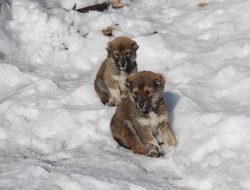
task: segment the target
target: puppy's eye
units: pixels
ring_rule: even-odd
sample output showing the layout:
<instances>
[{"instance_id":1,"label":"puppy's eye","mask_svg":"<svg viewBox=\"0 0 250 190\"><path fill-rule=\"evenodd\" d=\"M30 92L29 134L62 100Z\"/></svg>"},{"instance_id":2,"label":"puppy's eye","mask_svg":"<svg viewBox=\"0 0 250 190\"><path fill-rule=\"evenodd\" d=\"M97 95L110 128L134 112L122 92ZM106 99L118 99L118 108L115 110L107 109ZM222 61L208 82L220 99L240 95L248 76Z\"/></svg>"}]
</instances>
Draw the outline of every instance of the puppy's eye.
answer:
<instances>
[{"instance_id":1,"label":"puppy's eye","mask_svg":"<svg viewBox=\"0 0 250 190\"><path fill-rule=\"evenodd\" d=\"M136 92L134 92L133 95L134 98L137 98L138 97L138 93Z\"/></svg>"},{"instance_id":2,"label":"puppy's eye","mask_svg":"<svg viewBox=\"0 0 250 190\"><path fill-rule=\"evenodd\" d=\"M152 95L152 93L151 92L147 90L146 92L146 96L149 97L153 96Z\"/></svg>"},{"instance_id":3,"label":"puppy's eye","mask_svg":"<svg viewBox=\"0 0 250 190\"><path fill-rule=\"evenodd\" d=\"M130 53L126 53L126 57L130 57Z\"/></svg>"}]
</instances>

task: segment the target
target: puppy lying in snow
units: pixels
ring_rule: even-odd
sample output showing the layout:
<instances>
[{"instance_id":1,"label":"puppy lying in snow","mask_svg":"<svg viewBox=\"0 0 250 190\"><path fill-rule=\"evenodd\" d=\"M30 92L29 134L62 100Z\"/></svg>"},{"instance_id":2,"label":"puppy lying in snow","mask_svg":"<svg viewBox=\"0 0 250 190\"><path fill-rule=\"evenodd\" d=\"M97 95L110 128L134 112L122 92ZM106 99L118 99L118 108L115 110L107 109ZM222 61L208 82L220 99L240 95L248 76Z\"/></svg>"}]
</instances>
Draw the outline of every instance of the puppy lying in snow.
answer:
<instances>
[{"instance_id":1,"label":"puppy lying in snow","mask_svg":"<svg viewBox=\"0 0 250 190\"><path fill-rule=\"evenodd\" d=\"M163 97L165 81L161 75L148 71L142 71L128 77L126 81L126 85L129 90L129 94L118 106L115 113L112 118L110 125L114 139L123 147L130 149L135 153L156 157L165 155L163 149L164 149L170 146L176 146L176 139L170 127L168 120L168 112Z\"/></svg>"}]
</instances>

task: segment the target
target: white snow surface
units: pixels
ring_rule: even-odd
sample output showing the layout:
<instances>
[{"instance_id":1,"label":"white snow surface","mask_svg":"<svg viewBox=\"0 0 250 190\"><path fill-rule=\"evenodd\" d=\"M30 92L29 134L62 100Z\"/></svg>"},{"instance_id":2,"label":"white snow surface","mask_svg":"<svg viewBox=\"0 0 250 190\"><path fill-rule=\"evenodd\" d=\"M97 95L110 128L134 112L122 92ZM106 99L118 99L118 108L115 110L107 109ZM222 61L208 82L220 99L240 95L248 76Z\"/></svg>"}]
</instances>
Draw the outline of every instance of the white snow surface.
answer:
<instances>
[{"instance_id":1,"label":"white snow surface","mask_svg":"<svg viewBox=\"0 0 250 190\"><path fill-rule=\"evenodd\" d=\"M250 23L250 0L209 0L203 1L191 0L122 0L131 6L119 9L110 8L102 13L94 11L83 14L71 10L74 4L79 8L103 2L102 0L11 0L0 0L1 7L0 18L0 189L9 190L100 190L173 190L250 190ZM149 70L162 74L166 80L164 97L169 108L169 118L178 143L176 147L169 148L164 157L154 158L133 154L131 150L124 149L117 144L112 137L109 124L116 108L104 106L97 97L93 87L96 72L107 54L106 44L117 36L128 36L139 44L137 60L139 70ZM116 26L111 37L104 36L101 31L111 25ZM200 3L208 3L203 8L196 5ZM71 21L74 14L74 23L71 27Z\"/></svg>"}]
</instances>

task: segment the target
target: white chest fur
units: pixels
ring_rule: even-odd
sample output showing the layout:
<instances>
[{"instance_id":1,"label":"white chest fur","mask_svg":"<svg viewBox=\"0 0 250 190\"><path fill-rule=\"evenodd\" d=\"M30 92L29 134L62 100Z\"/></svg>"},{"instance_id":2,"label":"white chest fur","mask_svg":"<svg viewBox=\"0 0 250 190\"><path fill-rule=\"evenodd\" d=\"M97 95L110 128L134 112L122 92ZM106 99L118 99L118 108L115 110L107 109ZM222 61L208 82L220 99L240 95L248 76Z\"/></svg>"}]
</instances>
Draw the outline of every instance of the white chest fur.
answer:
<instances>
[{"instance_id":1,"label":"white chest fur","mask_svg":"<svg viewBox=\"0 0 250 190\"><path fill-rule=\"evenodd\" d=\"M120 83L120 82L124 83L127 77L127 73L126 73L122 71L117 75L114 75L113 78L114 80Z\"/></svg>"},{"instance_id":2,"label":"white chest fur","mask_svg":"<svg viewBox=\"0 0 250 190\"><path fill-rule=\"evenodd\" d=\"M120 90L125 90L126 89L125 84L125 82L127 78L127 73L123 71L122 71L117 75L113 76L113 78L116 82L117 80L118 86L122 89Z\"/></svg>"},{"instance_id":3,"label":"white chest fur","mask_svg":"<svg viewBox=\"0 0 250 190\"><path fill-rule=\"evenodd\" d=\"M151 131L154 133L160 125L162 122L167 120L167 116L165 115L160 115L160 116L153 112L151 112L147 115L149 116L144 118L139 118L138 120L139 124L143 126L147 126L150 127Z\"/></svg>"}]
</instances>

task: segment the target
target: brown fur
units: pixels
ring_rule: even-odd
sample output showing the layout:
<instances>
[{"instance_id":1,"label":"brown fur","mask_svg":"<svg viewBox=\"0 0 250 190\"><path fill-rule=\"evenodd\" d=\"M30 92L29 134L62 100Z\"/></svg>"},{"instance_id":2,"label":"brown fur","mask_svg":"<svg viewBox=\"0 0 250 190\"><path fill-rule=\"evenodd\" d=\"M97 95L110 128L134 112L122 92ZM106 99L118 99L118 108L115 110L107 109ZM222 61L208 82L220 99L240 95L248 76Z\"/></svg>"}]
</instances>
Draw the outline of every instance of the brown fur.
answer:
<instances>
[{"instance_id":1,"label":"brown fur","mask_svg":"<svg viewBox=\"0 0 250 190\"><path fill-rule=\"evenodd\" d=\"M137 72L136 52L139 47L136 42L126 37L119 37L108 43L107 52L108 50L108 55L104 62L101 65L96 75L96 78L94 84L96 92L99 97L104 105L113 106L119 104L123 98L127 96L128 92L125 83L127 76Z\"/></svg>"},{"instance_id":2,"label":"brown fur","mask_svg":"<svg viewBox=\"0 0 250 190\"><path fill-rule=\"evenodd\" d=\"M127 86L129 90L129 95L118 106L110 124L111 129L114 139L123 147L130 149L135 153L142 154L148 156L160 156L164 155L164 149L170 146L176 146L176 139L169 125L167 108L164 101L163 96L165 80L162 76L149 71L142 71L127 77Z\"/></svg>"}]
</instances>

